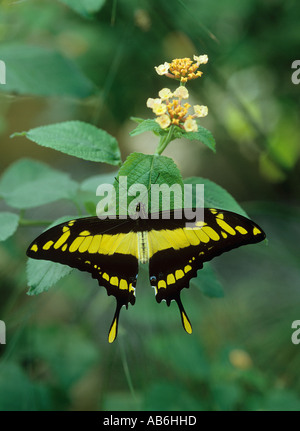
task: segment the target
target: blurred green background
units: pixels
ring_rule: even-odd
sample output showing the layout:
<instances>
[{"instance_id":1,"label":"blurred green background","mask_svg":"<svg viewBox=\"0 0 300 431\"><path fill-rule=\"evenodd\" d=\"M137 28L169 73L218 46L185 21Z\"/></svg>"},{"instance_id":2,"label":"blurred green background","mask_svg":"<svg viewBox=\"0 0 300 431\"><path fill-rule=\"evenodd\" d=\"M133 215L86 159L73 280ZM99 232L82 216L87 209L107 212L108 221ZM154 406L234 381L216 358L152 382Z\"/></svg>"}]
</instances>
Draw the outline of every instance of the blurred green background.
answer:
<instances>
[{"instance_id":1,"label":"blurred green background","mask_svg":"<svg viewBox=\"0 0 300 431\"><path fill-rule=\"evenodd\" d=\"M114 168L78 159L41 147L23 138L10 139L12 133L67 120L83 120L107 131L119 140L123 160L133 151L153 153L158 141L148 132L131 139L128 134L135 126L129 116L150 117L145 101L171 82L155 73L154 66L177 57L207 54L209 58L202 78L191 83L189 89L196 103L207 105L210 113L200 124L212 131L217 143L217 153L213 154L205 146L189 141L175 141L164 153L175 160L184 177L197 175L208 178L228 190L267 234L268 243L245 247L217 258L212 262L225 291L224 298L211 298L192 288L183 292L183 301L193 324L193 333L190 337L182 330L177 307L156 303L152 290L139 283L136 305L122 312L118 340L111 346L106 341L115 301L89 275L74 271L46 293L32 297L27 296L25 251L31 240L41 232L41 228L20 227L14 236L0 244L0 318L7 324L7 344L0 347L0 410L300 410L300 346L292 343L292 321L300 319L299 192L299 103L300 87L291 82L291 63L299 57L300 39L299 31L300 7L296 0L225 0L221 2L198 0L115 0L7 1L0 2L0 58L7 63L7 84L0 87L1 172L19 158L31 157L69 173L77 182L93 175L113 172ZM69 203L62 201L38 209L38 217L52 219L75 212ZM37 210L30 210L27 217L37 218ZM0 202L0 210L6 210L5 203Z\"/></svg>"}]
</instances>

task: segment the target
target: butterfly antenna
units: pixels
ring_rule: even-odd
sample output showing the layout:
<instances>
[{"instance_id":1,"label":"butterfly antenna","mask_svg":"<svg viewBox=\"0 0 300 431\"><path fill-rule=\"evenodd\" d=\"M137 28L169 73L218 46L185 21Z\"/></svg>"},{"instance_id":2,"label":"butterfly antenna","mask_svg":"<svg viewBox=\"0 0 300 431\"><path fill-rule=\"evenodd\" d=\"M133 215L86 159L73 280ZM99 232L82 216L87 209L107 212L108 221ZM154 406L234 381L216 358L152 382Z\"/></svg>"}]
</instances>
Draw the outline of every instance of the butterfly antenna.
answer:
<instances>
[{"instance_id":1,"label":"butterfly antenna","mask_svg":"<svg viewBox=\"0 0 300 431\"><path fill-rule=\"evenodd\" d=\"M111 326L109 330L108 339L109 343L113 343L117 336L118 328L118 324L119 316L122 305L121 303L117 301L116 309L115 312Z\"/></svg>"},{"instance_id":2,"label":"butterfly antenna","mask_svg":"<svg viewBox=\"0 0 300 431\"><path fill-rule=\"evenodd\" d=\"M193 333L192 332L192 326L188 317L185 311L179 295L178 296L176 299L177 305L178 305L181 317L182 324L185 331L189 334Z\"/></svg>"}]
</instances>

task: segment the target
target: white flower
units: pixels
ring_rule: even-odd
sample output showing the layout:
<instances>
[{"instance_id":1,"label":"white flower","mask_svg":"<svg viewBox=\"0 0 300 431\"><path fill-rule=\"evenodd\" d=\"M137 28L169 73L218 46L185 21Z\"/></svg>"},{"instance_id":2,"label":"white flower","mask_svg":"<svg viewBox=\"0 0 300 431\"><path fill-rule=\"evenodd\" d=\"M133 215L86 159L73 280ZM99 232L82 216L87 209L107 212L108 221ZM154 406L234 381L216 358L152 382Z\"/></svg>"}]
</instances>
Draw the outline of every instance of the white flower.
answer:
<instances>
[{"instance_id":1,"label":"white flower","mask_svg":"<svg viewBox=\"0 0 300 431\"><path fill-rule=\"evenodd\" d=\"M208 110L207 106L203 105L194 105L194 110L196 118L197 117L204 117L208 115Z\"/></svg>"},{"instance_id":2,"label":"white flower","mask_svg":"<svg viewBox=\"0 0 300 431\"><path fill-rule=\"evenodd\" d=\"M168 72L170 65L168 62L164 62L166 63L159 65L157 68L155 65L155 69L157 73L157 74L162 75L166 74Z\"/></svg>"},{"instance_id":3,"label":"white flower","mask_svg":"<svg viewBox=\"0 0 300 431\"><path fill-rule=\"evenodd\" d=\"M161 103L161 99L157 98L153 99L155 98L148 98L146 103L147 107L152 109L154 104Z\"/></svg>"},{"instance_id":4,"label":"white flower","mask_svg":"<svg viewBox=\"0 0 300 431\"><path fill-rule=\"evenodd\" d=\"M193 56L194 62L195 60L198 65L202 64L206 64L208 61L208 57L207 55L203 55L197 56L195 55Z\"/></svg>"},{"instance_id":5,"label":"white flower","mask_svg":"<svg viewBox=\"0 0 300 431\"><path fill-rule=\"evenodd\" d=\"M181 86L179 87L174 91L173 95L176 97L184 99L188 99L189 95L189 93L185 86Z\"/></svg>"},{"instance_id":6,"label":"white flower","mask_svg":"<svg viewBox=\"0 0 300 431\"><path fill-rule=\"evenodd\" d=\"M184 128L186 132L196 132L198 131L198 127L196 121L194 119L190 118L188 118L184 123Z\"/></svg>"},{"instance_id":7,"label":"white flower","mask_svg":"<svg viewBox=\"0 0 300 431\"><path fill-rule=\"evenodd\" d=\"M162 100L166 100L172 97L173 95L170 89L166 88L163 88L163 89L159 91L159 95Z\"/></svg>"},{"instance_id":8,"label":"white flower","mask_svg":"<svg viewBox=\"0 0 300 431\"><path fill-rule=\"evenodd\" d=\"M154 103L152 109L155 114L159 116L165 114L167 110L167 108L166 104L162 103Z\"/></svg>"},{"instance_id":9,"label":"white flower","mask_svg":"<svg viewBox=\"0 0 300 431\"><path fill-rule=\"evenodd\" d=\"M166 114L164 114L155 119L155 120L160 126L163 129L167 128L170 124L171 122L170 117Z\"/></svg>"}]
</instances>

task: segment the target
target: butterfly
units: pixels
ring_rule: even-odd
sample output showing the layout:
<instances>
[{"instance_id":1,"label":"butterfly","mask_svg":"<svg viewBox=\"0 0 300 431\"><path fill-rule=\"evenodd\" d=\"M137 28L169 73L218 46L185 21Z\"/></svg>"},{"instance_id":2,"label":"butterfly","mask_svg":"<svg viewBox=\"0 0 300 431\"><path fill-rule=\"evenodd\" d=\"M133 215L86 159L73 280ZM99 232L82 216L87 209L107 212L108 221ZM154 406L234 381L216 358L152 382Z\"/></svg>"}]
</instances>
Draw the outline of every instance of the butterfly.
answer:
<instances>
[{"instance_id":1,"label":"butterfly","mask_svg":"<svg viewBox=\"0 0 300 431\"><path fill-rule=\"evenodd\" d=\"M250 219L230 211L204 207L202 217L191 222L191 216L184 210L172 210L168 212L168 218L164 218L164 211L160 212L154 217L150 213L135 219L129 217L125 218L118 216L101 220L97 217L89 217L71 220L53 227L43 233L32 242L27 251L27 255L31 258L57 262L91 273L92 277L98 280L99 285L105 287L108 295L113 295L116 299L116 308L108 335L108 340L111 344L117 337L119 316L121 308L130 304L134 305L136 297L136 286L139 268L139 264L148 263L150 283L155 290L156 302L166 301L168 307L173 300L177 302L183 327L187 333L192 333L192 327L180 298L180 293L183 288L188 288L191 279L197 276L197 271L201 269L204 263L225 252L240 246L262 241L265 237L263 230Z\"/></svg>"}]
</instances>

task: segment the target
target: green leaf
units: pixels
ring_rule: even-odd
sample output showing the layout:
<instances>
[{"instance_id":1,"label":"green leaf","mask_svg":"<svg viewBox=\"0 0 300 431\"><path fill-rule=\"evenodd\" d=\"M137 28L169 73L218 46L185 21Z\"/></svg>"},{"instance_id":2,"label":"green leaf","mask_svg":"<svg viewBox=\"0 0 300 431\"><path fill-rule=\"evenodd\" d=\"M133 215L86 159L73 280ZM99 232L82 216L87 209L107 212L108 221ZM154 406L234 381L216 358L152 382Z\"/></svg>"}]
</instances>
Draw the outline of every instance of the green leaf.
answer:
<instances>
[{"instance_id":1,"label":"green leaf","mask_svg":"<svg viewBox=\"0 0 300 431\"><path fill-rule=\"evenodd\" d=\"M27 262L27 266L26 270L27 274L27 280L29 288L28 295L36 295L46 291L58 282L62 278L70 273L74 269L69 266L54 262L43 260L37 260L29 258ZM46 230L61 223L77 218L79 218L75 216L63 216L56 220L48 226Z\"/></svg>"},{"instance_id":2,"label":"green leaf","mask_svg":"<svg viewBox=\"0 0 300 431\"><path fill-rule=\"evenodd\" d=\"M29 258L27 262L27 269L26 267L28 284L30 288L27 293L29 295L36 295L41 293L47 291L54 285L62 278L69 274L73 270L69 266L60 264L55 262L40 260L36 260Z\"/></svg>"},{"instance_id":3,"label":"green leaf","mask_svg":"<svg viewBox=\"0 0 300 431\"><path fill-rule=\"evenodd\" d=\"M4 241L5 240L14 234L18 226L19 220L19 216L16 214L9 212L1 212L0 215L0 241Z\"/></svg>"},{"instance_id":4,"label":"green leaf","mask_svg":"<svg viewBox=\"0 0 300 431\"><path fill-rule=\"evenodd\" d=\"M209 264L210 263L205 263L201 271L198 271L197 277L192 279L190 283L198 289L200 289L203 294L209 297L223 297L224 295L223 287L217 277L215 272Z\"/></svg>"},{"instance_id":5,"label":"green leaf","mask_svg":"<svg viewBox=\"0 0 300 431\"><path fill-rule=\"evenodd\" d=\"M136 136L142 133L146 132L151 131L157 135L162 134L160 133L165 132L156 121L152 119L148 119L144 120L134 118L134 120L139 122L138 126L133 130L130 133L131 136Z\"/></svg>"},{"instance_id":6,"label":"green leaf","mask_svg":"<svg viewBox=\"0 0 300 431\"><path fill-rule=\"evenodd\" d=\"M76 182L70 179L68 175L57 170L53 169L45 164L29 159L20 159L8 168L4 173L0 181L0 194L5 200L7 204L15 208L21 209L32 208L62 199L74 199L78 186Z\"/></svg>"},{"instance_id":7,"label":"green leaf","mask_svg":"<svg viewBox=\"0 0 300 431\"><path fill-rule=\"evenodd\" d=\"M240 206L234 198L223 188L210 180L199 177L190 177L184 180L185 184L204 184L204 206L209 208L213 208L222 209L234 212L244 216L248 217L246 213ZM193 193L193 202L195 201L195 197Z\"/></svg>"},{"instance_id":8,"label":"green leaf","mask_svg":"<svg viewBox=\"0 0 300 431\"><path fill-rule=\"evenodd\" d=\"M81 190L86 192L90 192L96 195L96 191L99 185L104 184L113 184L115 178L118 174L117 170L114 172L109 174L95 175L91 177L87 178L81 183L80 188Z\"/></svg>"},{"instance_id":9,"label":"green leaf","mask_svg":"<svg viewBox=\"0 0 300 431\"><path fill-rule=\"evenodd\" d=\"M159 211L159 205L161 209L182 208L182 195L183 181L179 170L173 160L165 156L147 155L140 153L132 153L127 159L120 169L117 179L114 184L117 195L118 202L118 195L128 192L128 202L136 197L137 185L141 184L145 191L138 196L138 201L148 205L148 210ZM169 187L177 184L181 192L175 197L171 193L170 207L166 200L160 197L159 201L155 199L152 185L165 185ZM124 176L127 178L127 188L119 178Z\"/></svg>"},{"instance_id":10,"label":"green leaf","mask_svg":"<svg viewBox=\"0 0 300 431\"><path fill-rule=\"evenodd\" d=\"M102 162L114 165L120 164L120 152L116 139L105 131L85 122L77 121L70 121L38 127L25 132L15 133L11 137L20 136L25 136L30 140L42 146L54 149L73 156L86 160L98 162Z\"/></svg>"},{"instance_id":11,"label":"green leaf","mask_svg":"<svg viewBox=\"0 0 300 431\"><path fill-rule=\"evenodd\" d=\"M1 85L1 90L7 92L12 92L20 94L32 94L44 96L52 95L82 97L86 97L92 94L95 88L93 84L79 69L74 62L63 56L58 52L46 49L43 47L26 45L15 43L7 43L0 46L0 58L6 63L6 85Z\"/></svg>"},{"instance_id":12,"label":"green leaf","mask_svg":"<svg viewBox=\"0 0 300 431\"><path fill-rule=\"evenodd\" d=\"M186 132L178 127L175 128L174 134L176 138L185 138L191 140L195 140L200 141L214 152L216 152L215 148L216 144L215 140L211 132L203 127L202 126L198 126L198 131L196 132Z\"/></svg>"},{"instance_id":13,"label":"green leaf","mask_svg":"<svg viewBox=\"0 0 300 431\"><path fill-rule=\"evenodd\" d=\"M82 16L86 18L90 18L93 14L99 11L105 3L105 0L75 0L77 1L71 0L60 0L60 1L68 6L76 12Z\"/></svg>"}]
</instances>

